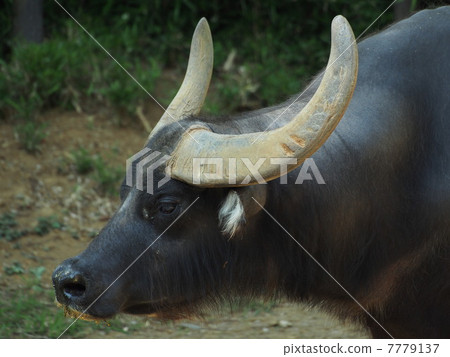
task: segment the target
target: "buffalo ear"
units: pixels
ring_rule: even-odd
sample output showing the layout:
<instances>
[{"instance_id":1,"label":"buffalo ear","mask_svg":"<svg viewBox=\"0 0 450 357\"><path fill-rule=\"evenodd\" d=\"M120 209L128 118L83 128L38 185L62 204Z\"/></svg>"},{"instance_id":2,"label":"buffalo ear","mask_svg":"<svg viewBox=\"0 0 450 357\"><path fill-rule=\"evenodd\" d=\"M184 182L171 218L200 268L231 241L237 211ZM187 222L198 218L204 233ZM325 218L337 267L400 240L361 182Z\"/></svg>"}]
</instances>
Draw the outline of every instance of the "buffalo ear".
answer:
<instances>
[{"instance_id":1,"label":"buffalo ear","mask_svg":"<svg viewBox=\"0 0 450 357\"><path fill-rule=\"evenodd\" d=\"M238 193L243 205L246 217L249 218L260 212L265 205L267 197L267 184L261 185L254 185L243 187L237 188L236 190Z\"/></svg>"},{"instance_id":2,"label":"buffalo ear","mask_svg":"<svg viewBox=\"0 0 450 357\"><path fill-rule=\"evenodd\" d=\"M222 233L230 239L242 232L248 218L249 219L260 211L266 202L267 185L258 185L239 188L229 190L225 199L221 204L219 211L219 222Z\"/></svg>"}]
</instances>

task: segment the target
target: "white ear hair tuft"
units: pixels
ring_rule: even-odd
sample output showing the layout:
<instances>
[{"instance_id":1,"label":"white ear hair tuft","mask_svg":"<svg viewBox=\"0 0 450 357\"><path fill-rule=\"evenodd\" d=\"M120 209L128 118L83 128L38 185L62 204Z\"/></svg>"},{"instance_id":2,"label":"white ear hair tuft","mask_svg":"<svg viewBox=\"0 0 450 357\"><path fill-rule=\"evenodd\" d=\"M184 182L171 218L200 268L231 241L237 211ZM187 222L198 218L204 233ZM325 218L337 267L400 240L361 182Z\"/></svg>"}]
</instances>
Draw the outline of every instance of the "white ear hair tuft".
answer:
<instances>
[{"instance_id":1,"label":"white ear hair tuft","mask_svg":"<svg viewBox=\"0 0 450 357\"><path fill-rule=\"evenodd\" d=\"M245 214L243 205L241 200L238 194L235 190L230 190L225 200L221 205L219 212L219 220L222 232L231 238L240 230L245 223Z\"/></svg>"}]
</instances>

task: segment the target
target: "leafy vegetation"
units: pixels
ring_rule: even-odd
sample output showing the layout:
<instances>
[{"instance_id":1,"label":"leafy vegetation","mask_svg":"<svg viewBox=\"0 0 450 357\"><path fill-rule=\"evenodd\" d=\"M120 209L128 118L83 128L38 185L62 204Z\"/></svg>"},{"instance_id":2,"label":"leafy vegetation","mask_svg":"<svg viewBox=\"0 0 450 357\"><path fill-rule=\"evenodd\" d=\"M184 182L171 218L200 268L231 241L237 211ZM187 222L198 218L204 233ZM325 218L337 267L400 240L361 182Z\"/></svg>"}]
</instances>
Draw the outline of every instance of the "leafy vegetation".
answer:
<instances>
[{"instance_id":1,"label":"leafy vegetation","mask_svg":"<svg viewBox=\"0 0 450 357\"><path fill-rule=\"evenodd\" d=\"M19 229L17 221L15 219L15 213L7 212L0 215L0 239L4 239L8 241L12 241L17 239L21 237L27 233L27 230Z\"/></svg>"},{"instance_id":2,"label":"leafy vegetation","mask_svg":"<svg viewBox=\"0 0 450 357\"><path fill-rule=\"evenodd\" d=\"M25 121L24 123L16 125L15 130L22 148L24 148L27 152L32 153L36 153L39 149L41 144L47 135L46 129L47 125L44 123L38 123L35 121Z\"/></svg>"},{"instance_id":3,"label":"leafy vegetation","mask_svg":"<svg viewBox=\"0 0 450 357\"><path fill-rule=\"evenodd\" d=\"M16 261L10 265L4 266L4 272L8 275L23 274L25 271L20 262Z\"/></svg>"},{"instance_id":4,"label":"leafy vegetation","mask_svg":"<svg viewBox=\"0 0 450 357\"><path fill-rule=\"evenodd\" d=\"M64 226L63 225L56 216L53 215L46 217L39 217L38 220L36 227L34 228L34 232L39 235L42 236L47 234L51 231L55 229L60 229Z\"/></svg>"},{"instance_id":5,"label":"leafy vegetation","mask_svg":"<svg viewBox=\"0 0 450 357\"><path fill-rule=\"evenodd\" d=\"M99 189L104 193L111 194L115 194L117 190L117 187L124 174L123 168L120 166L112 166L106 163L101 155L92 155L86 148L80 148L72 151L70 156L76 172L82 175L89 174L98 185Z\"/></svg>"},{"instance_id":6,"label":"leafy vegetation","mask_svg":"<svg viewBox=\"0 0 450 357\"><path fill-rule=\"evenodd\" d=\"M95 166L95 158L90 154L88 150L82 147L76 150L72 150L71 153L71 158L74 165L77 173L83 175L93 171L93 170Z\"/></svg>"},{"instance_id":7,"label":"leafy vegetation","mask_svg":"<svg viewBox=\"0 0 450 357\"><path fill-rule=\"evenodd\" d=\"M32 229L19 229L18 224L15 218L17 216L11 212L5 212L0 217L0 239L4 239L8 241L13 241L19 238L28 234L33 233L40 235L40 236L48 234L51 230L58 229L62 229L63 225L56 216L53 215L45 217L38 217L36 226Z\"/></svg>"},{"instance_id":8,"label":"leafy vegetation","mask_svg":"<svg viewBox=\"0 0 450 357\"><path fill-rule=\"evenodd\" d=\"M161 75L161 67L177 69L177 74L180 78L186 62L191 36L196 23L203 16L208 19L215 39L215 77L206 109L212 112L228 112L273 104L300 90L306 79L326 64L329 48L329 27L332 17L340 13L347 17L358 36L392 1L375 1L325 0L319 4L314 1L269 0L263 3L253 0L237 2L176 0L169 2L159 0L148 3L135 0L128 2L66 0L63 5L116 60L150 93L153 89L156 81ZM95 107L110 111L112 119L121 125L123 116L135 115L136 108L149 97L55 2L44 2L46 40L41 44L25 44L12 40L12 27L12 0L8 0L1 5L4 43L0 50L4 59L0 61L0 112L3 116L17 118L19 139L25 149L34 153L45 136L45 128L36 122L37 114L48 108L63 107L85 110ZM392 21L392 11L380 18L369 31L375 30ZM170 99L170 95L160 98L165 105Z\"/></svg>"},{"instance_id":9,"label":"leafy vegetation","mask_svg":"<svg viewBox=\"0 0 450 357\"><path fill-rule=\"evenodd\" d=\"M117 190L118 184L123 178L124 174L122 166L116 167L109 165L105 163L101 156L97 156L94 162L95 169L93 175L94 180L99 184L99 188L105 193L110 194L116 194Z\"/></svg>"}]
</instances>

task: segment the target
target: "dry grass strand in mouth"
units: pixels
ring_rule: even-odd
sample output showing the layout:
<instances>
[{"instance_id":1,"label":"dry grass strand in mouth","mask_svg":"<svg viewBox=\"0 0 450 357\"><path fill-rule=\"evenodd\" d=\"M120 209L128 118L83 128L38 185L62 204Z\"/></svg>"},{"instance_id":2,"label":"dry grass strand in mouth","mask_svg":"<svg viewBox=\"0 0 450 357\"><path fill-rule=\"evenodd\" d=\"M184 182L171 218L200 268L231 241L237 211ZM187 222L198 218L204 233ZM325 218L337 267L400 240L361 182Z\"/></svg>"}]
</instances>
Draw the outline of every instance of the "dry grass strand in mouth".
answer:
<instances>
[{"instance_id":1,"label":"dry grass strand in mouth","mask_svg":"<svg viewBox=\"0 0 450 357\"><path fill-rule=\"evenodd\" d=\"M84 313L78 311L69 307L58 302L56 302L56 305L60 308L62 308L64 312L64 316L68 318L79 319L86 321L92 321L96 323L97 324L101 323L105 323L108 327L112 325L106 320L101 318L100 318Z\"/></svg>"}]
</instances>

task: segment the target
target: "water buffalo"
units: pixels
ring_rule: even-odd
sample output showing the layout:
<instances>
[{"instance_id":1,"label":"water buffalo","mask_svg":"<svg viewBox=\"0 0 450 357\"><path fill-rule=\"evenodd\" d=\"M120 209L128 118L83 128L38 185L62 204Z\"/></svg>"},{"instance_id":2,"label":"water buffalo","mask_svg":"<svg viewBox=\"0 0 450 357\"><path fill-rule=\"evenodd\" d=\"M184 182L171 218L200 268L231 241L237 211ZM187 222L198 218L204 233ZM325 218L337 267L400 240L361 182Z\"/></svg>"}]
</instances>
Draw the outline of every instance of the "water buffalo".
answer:
<instances>
[{"instance_id":1,"label":"water buffalo","mask_svg":"<svg viewBox=\"0 0 450 357\"><path fill-rule=\"evenodd\" d=\"M213 61L211 36L206 20L200 21L194 34L186 77L178 93L149 137L144 150L134 157L120 193L122 203L112 218L84 252L63 262L53 273L53 281L58 301L71 311L83 312L91 318L108 318L118 313L152 314L164 319L188 316L235 296L281 298L318 304L341 317L358 321L368 328L374 337L450 337L450 6L420 12L355 45L352 29L342 16L335 17L332 26L332 43L329 65L303 93L280 105L235 116L201 117L199 113L208 89ZM311 157L306 174L302 162Z\"/></svg>"}]
</instances>

